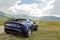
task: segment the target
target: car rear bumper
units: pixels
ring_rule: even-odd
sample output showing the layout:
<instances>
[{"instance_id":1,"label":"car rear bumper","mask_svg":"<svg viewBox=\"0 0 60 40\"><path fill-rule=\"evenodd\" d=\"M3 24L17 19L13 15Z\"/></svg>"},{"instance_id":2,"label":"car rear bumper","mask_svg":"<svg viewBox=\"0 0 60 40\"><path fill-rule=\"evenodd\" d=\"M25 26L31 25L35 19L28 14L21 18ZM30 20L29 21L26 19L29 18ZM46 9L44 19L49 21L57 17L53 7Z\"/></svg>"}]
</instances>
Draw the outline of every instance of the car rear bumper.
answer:
<instances>
[{"instance_id":1,"label":"car rear bumper","mask_svg":"<svg viewBox=\"0 0 60 40\"><path fill-rule=\"evenodd\" d=\"M12 28L6 27L5 26L4 31L7 32L17 34L21 34L22 31L19 29Z\"/></svg>"}]
</instances>

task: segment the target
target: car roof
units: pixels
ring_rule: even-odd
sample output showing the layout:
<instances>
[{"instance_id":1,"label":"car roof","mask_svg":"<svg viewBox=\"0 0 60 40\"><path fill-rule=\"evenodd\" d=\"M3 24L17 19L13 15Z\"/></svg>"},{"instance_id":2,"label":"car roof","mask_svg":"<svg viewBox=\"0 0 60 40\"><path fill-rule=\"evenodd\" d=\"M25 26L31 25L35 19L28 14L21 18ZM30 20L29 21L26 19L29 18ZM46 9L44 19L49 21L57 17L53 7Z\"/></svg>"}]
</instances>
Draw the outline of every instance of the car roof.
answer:
<instances>
[{"instance_id":1,"label":"car roof","mask_svg":"<svg viewBox=\"0 0 60 40\"><path fill-rule=\"evenodd\" d=\"M32 20L30 19L15 19L18 20Z\"/></svg>"},{"instance_id":2,"label":"car roof","mask_svg":"<svg viewBox=\"0 0 60 40\"><path fill-rule=\"evenodd\" d=\"M25 19L15 19L18 20L27 20Z\"/></svg>"}]
</instances>

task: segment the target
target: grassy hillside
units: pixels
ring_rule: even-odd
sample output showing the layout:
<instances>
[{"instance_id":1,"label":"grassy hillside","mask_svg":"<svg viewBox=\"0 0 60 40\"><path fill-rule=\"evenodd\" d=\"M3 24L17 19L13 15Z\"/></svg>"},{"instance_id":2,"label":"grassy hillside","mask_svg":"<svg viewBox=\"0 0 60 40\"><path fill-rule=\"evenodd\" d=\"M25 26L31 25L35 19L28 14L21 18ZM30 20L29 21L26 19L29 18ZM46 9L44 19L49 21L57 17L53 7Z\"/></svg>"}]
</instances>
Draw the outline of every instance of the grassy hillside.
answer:
<instances>
[{"instance_id":1,"label":"grassy hillside","mask_svg":"<svg viewBox=\"0 0 60 40\"><path fill-rule=\"evenodd\" d=\"M39 18L42 20L60 20L60 17L52 16L43 16Z\"/></svg>"},{"instance_id":2,"label":"grassy hillside","mask_svg":"<svg viewBox=\"0 0 60 40\"><path fill-rule=\"evenodd\" d=\"M7 19L0 19L0 26L2 26L6 20Z\"/></svg>"},{"instance_id":3,"label":"grassy hillside","mask_svg":"<svg viewBox=\"0 0 60 40\"><path fill-rule=\"evenodd\" d=\"M14 20L12 19L16 19L12 17L13 18L6 18L8 19L2 18L0 20L0 26L4 25L4 22Z\"/></svg>"},{"instance_id":4,"label":"grassy hillside","mask_svg":"<svg viewBox=\"0 0 60 40\"><path fill-rule=\"evenodd\" d=\"M40 21L42 20L38 21L38 25L39 25L38 31L33 32L31 37L27 38L19 36L9 34L8 36L6 33L1 33L0 35L0 39L3 40L60 40L60 21Z\"/></svg>"},{"instance_id":5,"label":"grassy hillside","mask_svg":"<svg viewBox=\"0 0 60 40\"><path fill-rule=\"evenodd\" d=\"M0 12L0 26L4 24L5 21L11 20L15 18L13 15L8 14L1 11Z\"/></svg>"}]
</instances>

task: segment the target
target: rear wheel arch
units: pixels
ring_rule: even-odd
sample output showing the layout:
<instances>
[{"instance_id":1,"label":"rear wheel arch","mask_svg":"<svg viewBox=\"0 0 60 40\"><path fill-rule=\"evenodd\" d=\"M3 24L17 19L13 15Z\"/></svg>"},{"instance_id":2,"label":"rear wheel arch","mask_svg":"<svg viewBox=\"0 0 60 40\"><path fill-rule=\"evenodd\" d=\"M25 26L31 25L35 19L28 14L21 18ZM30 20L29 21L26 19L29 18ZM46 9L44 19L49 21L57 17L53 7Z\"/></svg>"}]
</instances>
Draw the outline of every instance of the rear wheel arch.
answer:
<instances>
[{"instance_id":1,"label":"rear wheel arch","mask_svg":"<svg viewBox=\"0 0 60 40\"><path fill-rule=\"evenodd\" d=\"M31 27L29 27L26 34L25 35L26 37L30 37L32 34L32 32Z\"/></svg>"}]
</instances>

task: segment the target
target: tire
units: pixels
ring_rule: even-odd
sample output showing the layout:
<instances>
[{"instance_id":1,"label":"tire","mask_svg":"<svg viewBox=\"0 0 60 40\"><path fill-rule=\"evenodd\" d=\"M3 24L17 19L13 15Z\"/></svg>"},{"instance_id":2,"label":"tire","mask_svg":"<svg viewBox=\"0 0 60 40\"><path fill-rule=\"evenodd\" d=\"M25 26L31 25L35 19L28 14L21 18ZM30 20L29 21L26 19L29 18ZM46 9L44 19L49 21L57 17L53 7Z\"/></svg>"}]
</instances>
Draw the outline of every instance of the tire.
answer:
<instances>
[{"instance_id":1,"label":"tire","mask_svg":"<svg viewBox=\"0 0 60 40\"><path fill-rule=\"evenodd\" d=\"M37 31L37 28L35 28L34 31Z\"/></svg>"},{"instance_id":2,"label":"tire","mask_svg":"<svg viewBox=\"0 0 60 40\"><path fill-rule=\"evenodd\" d=\"M8 34L10 33L6 31L8 30L4 29L4 31L7 35Z\"/></svg>"},{"instance_id":3,"label":"tire","mask_svg":"<svg viewBox=\"0 0 60 40\"><path fill-rule=\"evenodd\" d=\"M38 30L38 26L37 25L34 29L34 31L37 31Z\"/></svg>"},{"instance_id":4,"label":"tire","mask_svg":"<svg viewBox=\"0 0 60 40\"><path fill-rule=\"evenodd\" d=\"M30 27L25 35L25 37L30 37L32 35L32 31Z\"/></svg>"}]
</instances>

